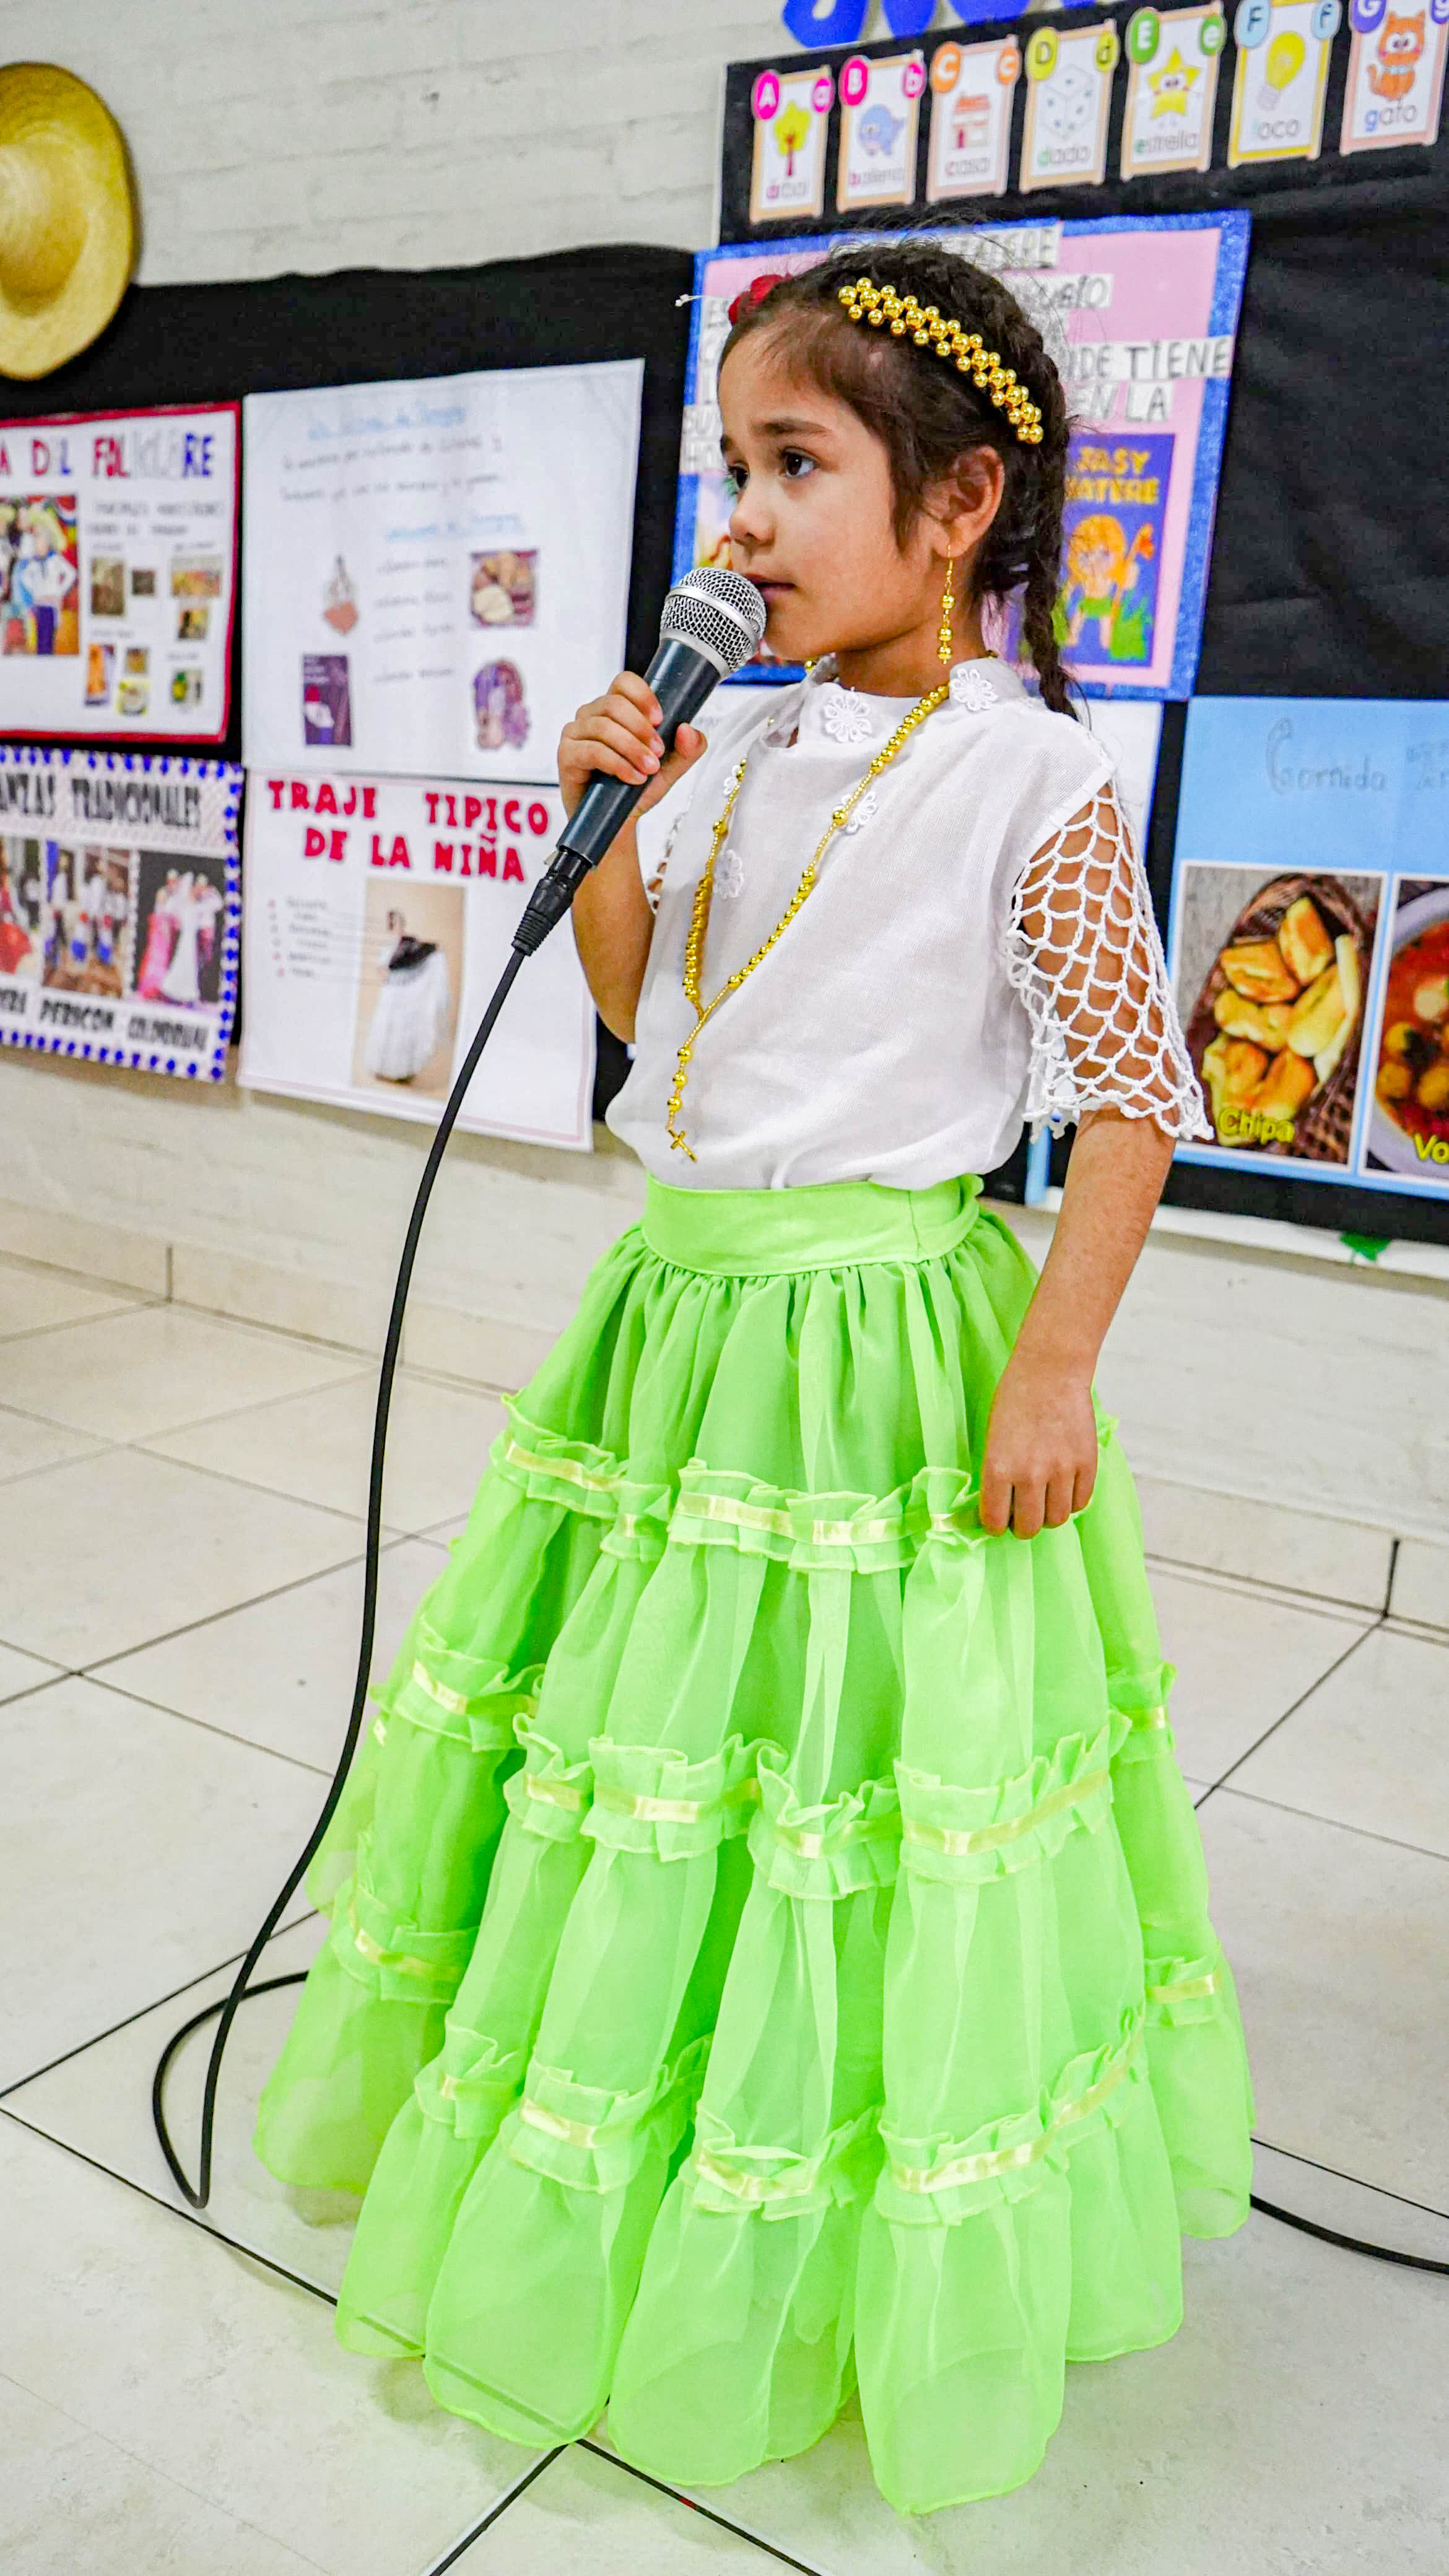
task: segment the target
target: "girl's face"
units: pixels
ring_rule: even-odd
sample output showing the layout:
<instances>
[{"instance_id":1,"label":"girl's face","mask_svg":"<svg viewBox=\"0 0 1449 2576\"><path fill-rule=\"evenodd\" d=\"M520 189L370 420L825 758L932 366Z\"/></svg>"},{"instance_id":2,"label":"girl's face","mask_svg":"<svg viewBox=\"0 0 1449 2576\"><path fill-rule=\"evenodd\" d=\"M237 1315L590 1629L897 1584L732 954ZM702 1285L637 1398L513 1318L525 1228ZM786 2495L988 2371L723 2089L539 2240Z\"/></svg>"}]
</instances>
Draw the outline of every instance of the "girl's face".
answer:
<instances>
[{"instance_id":1,"label":"girl's face","mask_svg":"<svg viewBox=\"0 0 1449 2576\"><path fill-rule=\"evenodd\" d=\"M721 372L722 450L736 497L729 528L733 566L759 586L767 607L766 642L781 660L812 660L829 651L866 654L920 635L935 637L947 553L959 557L990 525L1001 489L1001 465L988 448L966 458L960 488L932 497L940 517L924 509L902 545L893 526L894 497L886 448L849 406L790 370L772 332L761 330L738 344ZM958 597L967 586L958 571Z\"/></svg>"}]
</instances>

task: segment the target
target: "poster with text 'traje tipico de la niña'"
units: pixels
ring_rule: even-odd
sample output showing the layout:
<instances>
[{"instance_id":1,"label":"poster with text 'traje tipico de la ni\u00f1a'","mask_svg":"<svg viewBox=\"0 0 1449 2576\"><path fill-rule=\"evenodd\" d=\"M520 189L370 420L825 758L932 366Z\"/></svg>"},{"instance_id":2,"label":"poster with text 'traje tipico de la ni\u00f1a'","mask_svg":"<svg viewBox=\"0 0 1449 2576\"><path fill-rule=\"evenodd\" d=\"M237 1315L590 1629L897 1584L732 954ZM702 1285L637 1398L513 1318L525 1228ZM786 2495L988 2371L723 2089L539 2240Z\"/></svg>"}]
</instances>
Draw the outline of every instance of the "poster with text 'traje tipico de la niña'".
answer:
<instances>
[{"instance_id":1,"label":"poster with text 'traje tipico de la ni\u00f1a'","mask_svg":"<svg viewBox=\"0 0 1449 2576\"><path fill-rule=\"evenodd\" d=\"M251 396L244 405L247 527L244 744L248 768L302 765L355 774L551 781L561 727L621 664L632 542L643 362L632 360Z\"/></svg>"},{"instance_id":2,"label":"poster with text 'traje tipico de la ni\u00f1a'","mask_svg":"<svg viewBox=\"0 0 1449 2576\"><path fill-rule=\"evenodd\" d=\"M125 737L136 742L216 743L226 736L236 569L238 474L237 405L0 421L0 734L23 739Z\"/></svg>"},{"instance_id":3,"label":"poster with text 'traje tipico de la ni\u00f1a'","mask_svg":"<svg viewBox=\"0 0 1449 2576\"><path fill-rule=\"evenodd\" d=\"M194 1079L220 1079L236 1006L240 902L236 832L243 773L233 765L196 758L0 746L0 1044Z\"/></svg>"},{"instance_id":4,"label":"poster with text 'traje tipico de la ni\u00f1a'","mask_svg":"<svg viewBox=\"0 0 1449 2576\"><path fill-rule=\"evenodd\" d=\"M563 826L558 789L434 778L402 779L283 768L251 772L247 793L245 938L246 998L240 1077L244 1085L435 1124L508 956L518 919ZM471 1081L459 1124L476 1131L582 1150L590 1148L595 1030L593 1009L571 936L559 934L528 963Z\"/></svg>"}]
</instances>

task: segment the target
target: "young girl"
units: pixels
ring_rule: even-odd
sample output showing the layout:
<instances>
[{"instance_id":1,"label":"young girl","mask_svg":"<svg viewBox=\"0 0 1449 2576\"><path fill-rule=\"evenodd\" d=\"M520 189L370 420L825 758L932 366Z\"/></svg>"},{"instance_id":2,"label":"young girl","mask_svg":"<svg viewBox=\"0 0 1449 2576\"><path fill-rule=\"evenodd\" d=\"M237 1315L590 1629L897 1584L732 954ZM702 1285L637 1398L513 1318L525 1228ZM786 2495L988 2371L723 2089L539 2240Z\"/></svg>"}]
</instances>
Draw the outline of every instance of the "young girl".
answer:
<instances>
[{"instance_id":1,"label":"young girl","mask_svg":"<svg viewBox=\"0 0 1449 2576\"><path fill-rule=\"evenodd\" d=\"M648 685L626 673L564 731L559 773L569 803L595 770L682 795L654 913L629 829L577 899L575 933L601 1012L637 1051L611 1120L648 1168L646 1214L594 1271L576 1321L511 1413L464 1537L416 1617L313 1883L334 1924L261 2109L260 2152L288 2180L367 2189L337 2322L353 2348L419 2355L440 2403L529 2444L608 2429L625 2458L682 2484L719 2482L816 2441L857 2383L874 2472L894 2505L921 2511L1013 2487L1037 2467L1063 2404L1063 2364L1161 2343L1181 2321L1180 2232L1226 2234L1247 2212L1250 2102L1232 1980L1208 1921L1197 1823L1176 1764L1131 1479L1090 1386L1100 1344L1143 1239L1177 1135L1200 1132L1200 1109L1108 757L1069 713L1053 633L1068 426L1061 382L1010 293L945 250L902 241L780 283L736 319L720 371L734 562L763 592L774 651L815 666L765 714L728 692L666 754ZM1063 1208L1041 1280L978 1193L1029 1117L1079 1121ZM1018 591L1043 704L982 647L982 603Z\"/></svg>"}]
</instances>

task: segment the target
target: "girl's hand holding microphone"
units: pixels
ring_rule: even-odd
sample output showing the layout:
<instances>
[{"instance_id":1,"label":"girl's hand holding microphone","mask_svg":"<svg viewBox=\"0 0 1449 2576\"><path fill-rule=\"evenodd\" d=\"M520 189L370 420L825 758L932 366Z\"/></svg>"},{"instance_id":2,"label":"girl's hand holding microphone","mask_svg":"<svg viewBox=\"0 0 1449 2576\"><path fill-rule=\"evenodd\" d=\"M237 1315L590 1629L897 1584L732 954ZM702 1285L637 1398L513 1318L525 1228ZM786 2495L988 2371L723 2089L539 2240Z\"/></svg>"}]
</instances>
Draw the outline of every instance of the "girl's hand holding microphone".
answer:
<instances>
[{"instance_id":1,"label":"girl's hand holding microphone","mask_svg":"<svg viewBox=\"0 0 1449 2576\"><path fill-rule=\"evenodd\" d=\"M559 781L566 812L571 815L596 771L631 784L646 784L636 813L650 809L703 753L707 740L696 727L681 724L672 750L667 751L660 731L661 709L647 681L633 672L622 672L601 697L585 703L561 734L558 755Z\"/></svg>"},{"instance_id":2,"label":"girl's hand holding microphone","mask_svg":"<svg viewBox=\"0 0 1449 2576\"><path fill-rule=\"evenodd\" d=\"M622 672L602 696L585 703L561 734L558 752L559 785L566 811L571 817L595 773L644 788L635 816L655 805L706 750L706 737L695 727L681 723L672 749L667 750L660 730L661 708L648 682L633 672ZM632 819L576 894L571 915L577 949L600 1017L616 1036L632 1042L636 1007L651 943L654 916L644 891Z\"/></svg>"}]
</instances>

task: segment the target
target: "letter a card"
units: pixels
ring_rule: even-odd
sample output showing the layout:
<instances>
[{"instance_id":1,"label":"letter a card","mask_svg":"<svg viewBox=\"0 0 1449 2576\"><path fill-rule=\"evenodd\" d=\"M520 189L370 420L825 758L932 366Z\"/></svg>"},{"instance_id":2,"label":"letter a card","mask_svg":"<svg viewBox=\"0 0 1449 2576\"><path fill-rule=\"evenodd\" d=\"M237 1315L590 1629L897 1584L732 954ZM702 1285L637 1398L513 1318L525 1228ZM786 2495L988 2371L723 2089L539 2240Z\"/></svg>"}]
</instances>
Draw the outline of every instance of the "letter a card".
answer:
<instances>
[{"instance_id":1,"label":"letter a card","mask_svg":"<svg viewBox=\"0 0 1449 2576\"><path fill-rule=\"evenodd\" d=\"M1224 17L1215 5L1163 11L1144 6L1128 21L1124 43L1130 69L1122 132L1121 175L1124 180L1157 172L1206 171L1210 165L1219 62L1226 34Z\"/></svg>"},{"instance_id":2,"label":"letter a card","mask_svg":"<svg viewBox=\"0 0 1449 2576\"><path fill-rule=\"evenodd\" d=\"M1121 51L1114 23L1107 21L1059 33L1054 27L1038 27L1024 49L1028 94L1018 185L1024 191L1072 183L1100 184L1104 178L1113 75Z\"/></svg>"},{"instance_id":3,"label":"letter a card","mask_svg":"<svg viewBox=\"0 0 1449 2576\"><path fill-rule=\"evenodd\" d=\"M1229 167L1285 159L1318 159L1321 145L1326 86L1333 39L1341 23L1341 0L1240 0L1233 23L1237 54L1228 151Z\"/></svg>"},{"instance_id":4,"label":"letter a card","mask_svg":"<svg viewBox=\"0 0 1449 2576\"><path fill-rule=\"evenodd\" d=\"M834 82L828 69L764 69L754 81L751 102L754 130L750 217L754 225L786 218L819 218L824 207L825 149L828 115L834 99Z\"/></svg>"},{"instance_id":5,"label":"letter a card","mask_svg":"<svg viewBox=\"0 0 1449 2576\"><path fill-rule=\"evenodd\" d=\"M932 94L928 163L927 196L930 202L975 195L1001 195L1006 189L1013 98L1021 70L1021 56L1015 41L1009 37L963 47L951 41L938 47L932 59L930 77Z\"/></svg>"},{"instance_id":6,"label":"letter a card","mask_svg":"<svg viewBox=\"0 0 1449 2576\"><path fill-rule=\"evenodd\" d=\"M908 204L914 200L919 104L926 80L925 65L919 52L871 60L854 55L841 66L839 83L842 108L837 179L837 209L843 213L890 204Z\"/></svg>"},{"instance_id":7,"label":"letter a card","mask_svg":"<svg viewBox=\"0 0 1449 2576\"><path fill-rule=\"evenodd\" d=\"M1349 13L1352 36L1339 147L1344 154L1409 144L1432 145L1438 137L1449 35L1449 0L1416 0L1416 5L1396 9L1391 0L1351 0Z\"/></svg>"}]
</instances>

